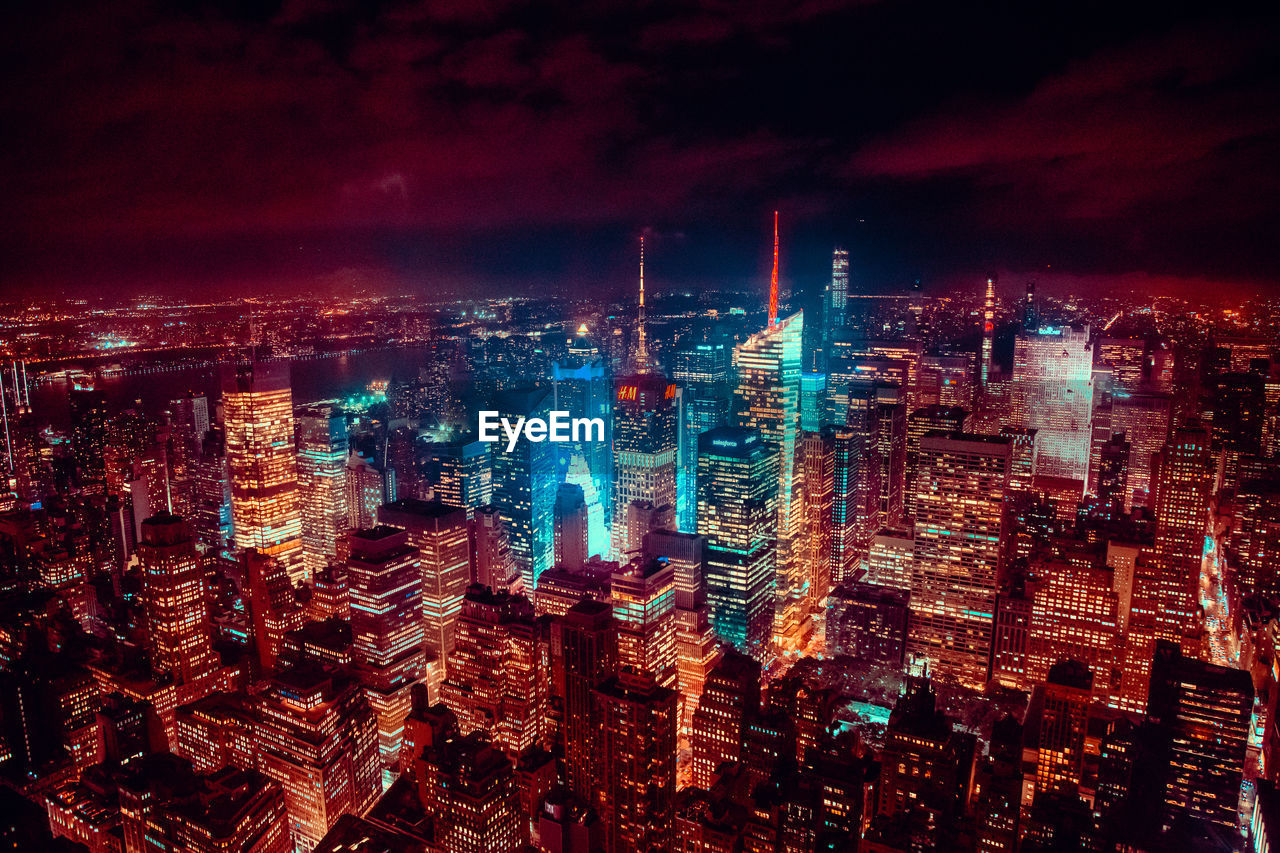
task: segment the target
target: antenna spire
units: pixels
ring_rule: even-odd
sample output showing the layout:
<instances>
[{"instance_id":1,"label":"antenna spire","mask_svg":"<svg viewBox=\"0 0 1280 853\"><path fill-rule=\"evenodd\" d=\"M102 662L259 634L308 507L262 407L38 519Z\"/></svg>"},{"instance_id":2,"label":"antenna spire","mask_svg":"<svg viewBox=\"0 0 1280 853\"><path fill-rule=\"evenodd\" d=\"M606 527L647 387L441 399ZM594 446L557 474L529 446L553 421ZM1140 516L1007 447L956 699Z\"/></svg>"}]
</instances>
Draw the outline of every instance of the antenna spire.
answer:
<instances>
[{"instance_id":1,"label":"antenna spire","mask_svg":"<svg viewBox=\"0 0 1280 853\"><path fill-rule=\"evenodd\" d=\"M777 323L778 313L779 252L778 219L778 211L774 210L774 229L773 262L770 289L768 324L771 328Z\"/></svg>"},{"instance_id":2,"label":"antenna spire","mask_svg":"<svg viewBox=\"0 0 1280 853\"><path fill-rule=\"evenodd\" d=\"M649 356L647 344L646 313L644 278L644 249L645 239L642 233L640 240L639 285L637 344L634 358L637 372L642 373L648 372L649 364Z\"/></svg>"}]
</instances>

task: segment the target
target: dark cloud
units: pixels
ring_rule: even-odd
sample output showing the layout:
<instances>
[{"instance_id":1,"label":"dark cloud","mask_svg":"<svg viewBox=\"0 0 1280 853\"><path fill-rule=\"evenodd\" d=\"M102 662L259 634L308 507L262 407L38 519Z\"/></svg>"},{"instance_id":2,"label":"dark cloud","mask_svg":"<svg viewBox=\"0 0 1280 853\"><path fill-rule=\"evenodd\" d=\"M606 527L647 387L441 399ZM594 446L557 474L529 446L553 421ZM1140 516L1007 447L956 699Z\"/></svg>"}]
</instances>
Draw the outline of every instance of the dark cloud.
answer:
<instances>
[{"instance_id":1,"label":"dark cloud","mask_svg":"<svg viewBox=\"0 0 1280 853\"><path fill-rule=\"evenodd\" d=\"M627 279L629 242L645 225L685 233L680 258L690 276L751 277L771 208L785 210L792 275L819 277L832 241L852 242L866 276L890 283L920 272L939 280L983 264L1020 269L1048 262L1073 274L1263 277L1280 253L1248 226L1275 221L1277 80L1267 52L1275 33L1269 22L1187 18L1159 6L1117 11L1100 4L1030 10L1019 3L967 11L923 3L723 2L622 4L517 2L347 3L328 0L162 6L134 2L15 8L6 28L0 171L7 198L0 218L7 287L101 281L118 288L180 283L297 282L347 269L386 270L390 282ZM1089 11L1108 12L1108 28L1098 28Z\"/></svg>"}]
</instances>

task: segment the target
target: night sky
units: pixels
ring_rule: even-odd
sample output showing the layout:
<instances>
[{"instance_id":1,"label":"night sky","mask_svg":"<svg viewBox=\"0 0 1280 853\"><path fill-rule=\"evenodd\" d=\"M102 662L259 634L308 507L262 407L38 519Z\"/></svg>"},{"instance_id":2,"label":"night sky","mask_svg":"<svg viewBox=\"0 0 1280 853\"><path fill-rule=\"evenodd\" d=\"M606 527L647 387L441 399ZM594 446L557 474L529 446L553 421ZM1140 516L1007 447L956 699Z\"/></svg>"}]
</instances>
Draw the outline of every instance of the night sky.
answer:
<instances>
[{"instance_id":1,"label":"night sky","mask_svg":"<svg viewBox=\"0 0 1280 853\"><path fill-rule=\"evenodd\" d=\"M355 286L433 293L445 287L492 293L559 287L564 293L630 288L637 235L652 234L649 273L658 284L765 286L772 209L782 211L784 275L801 287L821 280L836 242L851 248L855 285L867 292L892 291L918 275L934 293L998 271L1007 288L1035 276L1046 290L1115 288L1149 293L1274 292L1280 279L1280 25L1221 4L1186 12L1169 3L706 2L565 3L458 0L423 4L326 2L153 4L126 2L5 4L0 102L0 296L51 293L341 292Z\"/></svg>"}]
</instances>

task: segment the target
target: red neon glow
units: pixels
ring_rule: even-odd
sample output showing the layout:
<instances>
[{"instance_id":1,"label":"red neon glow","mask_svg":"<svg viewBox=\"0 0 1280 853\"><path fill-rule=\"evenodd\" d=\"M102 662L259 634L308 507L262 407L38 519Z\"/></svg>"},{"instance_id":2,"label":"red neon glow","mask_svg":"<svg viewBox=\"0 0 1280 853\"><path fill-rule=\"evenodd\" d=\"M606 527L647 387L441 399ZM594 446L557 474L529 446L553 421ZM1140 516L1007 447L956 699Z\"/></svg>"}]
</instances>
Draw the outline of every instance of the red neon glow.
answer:
<instances>
[{"instance_id":1,"label":"red neon glow","mask_svg":"<svg viewBox=\"0 0 1280 853\"><path fill-rule=\"evenodd\" d=\"M773 261L770 290L769 307L769 318L768 323L770 327L777 323L778 307L779 252L778 221L778 211L774 211L774 238Z\"/></svg>"}]
</instances>

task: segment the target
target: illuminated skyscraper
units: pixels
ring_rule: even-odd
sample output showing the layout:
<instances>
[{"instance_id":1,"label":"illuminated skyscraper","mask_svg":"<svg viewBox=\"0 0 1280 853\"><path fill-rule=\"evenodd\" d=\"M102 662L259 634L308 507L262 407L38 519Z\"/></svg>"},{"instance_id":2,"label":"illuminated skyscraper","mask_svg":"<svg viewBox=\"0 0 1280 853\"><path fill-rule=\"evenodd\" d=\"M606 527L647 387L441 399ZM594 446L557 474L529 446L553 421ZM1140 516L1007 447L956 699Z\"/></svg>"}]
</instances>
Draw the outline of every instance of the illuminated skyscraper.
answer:
<instances>
[{"instance_id":1,"label":"illuminated skyscraper","mask_svg":"<svg viewBox=\"0 0 1280 853\"><path fill-rule=\"evenodd\" d=\"M556 446L558 470L562 472L569 468L575 455L581 459L596 494L601 498L601 534L612 524L615 510L610 501L612 485L612 455L610 450L612 442L612 386L605 360L584 329L579 329L570 344L566 358L550 364L553 398L552 410L568 411L570 418L601 418L605 425L604 441L583 440L561 443ZM592 546L603 554L603 542Z\"/></svg>"},{"instance_id":2,"label":"illuminated skyscraper","mask_svg":"<svg viewBox=\"0 0 1280 853\"><path fill-rule=\"evenodd\" d=\"M596 805L592 798L597 792L592 785L598 771L597 743L600 729L598 709L593 702L592 690L617 673L616 631L609 604L585 599L574 606L552 628L559 633L560 663L564 679L563 706L566 779L569 787L580 801Z\"/></svg>"},{"instance_id":3,"label":"illuminated skyscraper","mask_svg":"<svg viewBox=\"0 0 1280 853\"><path fill-rule=\"evenodd\" d=\"M683 385L681 416L681 465L679 476L677 516L680 530L690 532L696 530L697 437L704 431L726 424L729 413L729 377L732 349L724 337L713 333L684 343L675 351L672 378Z\"/></svg>"},{"instance_id":4,"label":"illuminated skyscraper","mask_svg":"<svg viewBox=\"0 0 1280 853\"><path fill-rule=\"evenodd\" d=\"M288 362L229 365L223 371L222 386L228 466L236 547L256 549L279 560L295 584L309 579L302 557L302 527L297 478L297 464Z\"/></svg>"},{"instance_id":5,"label":"illuminated skyscraper","mask_svg":"<svg viewBox=\"0 0 1280 853\"><path fill-rule=\"evenodd\" d=\"M734 419L738 427L755 431L772 454L768 461L773 467L770 475L776 486L770 505L777 515L769 536L776 540L774 589L778 597L778 634L789 635L801 631L799 621L805 618L804 601L807 594L805 568L798 554L792 555L792 545L800 526L801 512L792 512L796 476L795 467L800 428L800 379L802 363L803 312L798 312L749 338L735 348L733 361L739 379L734 391Z\"/></svg>"},{"instance_id":6,"label":"illuminated skyscraper","mask_svg":"<svg viewBox=\"0 0 1280 853\"><path fill-rule=\"evenodd\" d=\"M800 425L802 432L817 433L822 427L830 424L832 420L827 391L827 373L801 373L800 412Z\"/></svg>"},{"instance_id":7,"label":"illuminated skyscraper","mask_svg":"<svg viewBox=\"0 0 1280 853\"><path fill-rule=\"evenodd\" d=\"M432 498L449 505L464 508L470 518L478 507L490 504L492 500L492 459L490 453L491 443L463 439L452 442L428 444L425 448L425 459L423 469L423 480Z\"/></svg>"},{"instance_id":8,"label":"illuminated skyscraper","mask_svg":"<svg viewBox=\"0 0 1280 853\"><path fill-rule=\"evenodd\" d=\"M708 539L706 578L713 623L720 638L749 653L761 653L770 636L774 615L773 585L774 581L773 500L777 488L776 467L772 458L775 452L768 448L755 431L722 426L702 434L699 439L698 510L699 533Z\"/></svg>"},{"instance_id":9,"label":"illuminated skyscraper","mask_svg":"<svg viewBox=\"0 0 1280 853\"><path fill-rule=\"evenodd\" d=\"M1158 733L1158 741L1165 751L1157 754L1167 762L1150 769L1159 771L1163 787L1164 826L1181 816L1204 819L1236 831L1246 750L1254 703L1254 683L1247 672L1209 664L1183 655L1177 645L1159 640L1152 666L1147 717Z\"/></svg>"},{"instance_id":10,"label":"illuminated skyscraper","mask_svg":"<svg viewBox=\"0 0 1280 853\"><path fill-rule=\"evenodd\" d=\"M912 570L914 562L914 540L908 531L900 529L883 529L874 536L869 551L867 581L882 586L910 592L912 583Z\"/></svg>"},{"instance_id":11,"label":"illuminated skyscraper","mask_svg":"<svg viewBox=\"0 0 1280 853\"><path fill-rule=\"evenodd\" d=\"M379 523L404 529L408 533L408 544L417 549L422 581L421 601L428 661L435 661L441 669L447 669L447 662L456 645L456 627L467 588L471 582L469 555L467 516L464 509L436 502L407 499L384 505L379 510Z\"/></svg>"},{"instance_id":12,"label":"illuminated skyscraper","mask_svg":"<svg viewBox=\"0 0 1280 853\"><path fill-rule=\"evenodd\" d=\"M593 690L593 699L600 715L599 746L601 761L597 783L603 792L599 799L607 851L672 850L675 797L677 696L674 691L657 685L650 675L625 669Z\"/></svg>"},{"instance_id":13,"label":"illuminated skyscraper","mask_svg":"<svg viewBox=\"0 0 1280 853\"><path fill-rule=\"evenodd\" d=\"M1009 439L964 434L926 435L920 440L914 563L907 653L925 657L934 671L954 677L980 690L986 682L996 598L997 573L1004 539L1004 496L1009 476L1011 451Z\"/></svg>"},{"instance_id":14,"label":"illuminated skyscraper","mask_svg":"<svg viewBox=\"0 0 1280 853\"><path fill-rule=\"evenodd\" d=\"M207 608L205 574L186 523L176 515L162 514L142 521L142 539L138 550L143 572L143 599L153 672L157 674L171 674L175 680L185 683L219 665L212 648L211 627Z\"/></svg>"},{"instance_id":15,"label":"illuminated skyscraper","mask_svg":"<svg viewBox=\"0 0 1280 853\"><path fill-rule=\"evenodd\" d=\"M256 703L255 743L259 770L282 785L294 850L311 851L344 813L361 814L375 801L381 787L377 721L359 684L351 677L310 664L294 666L276 675Z\"/></svg>"},{"instance_id":16,"label":"illuminated skyscraper","mask_svg":"<svg viewBox=\"0 0 1280 853\"><path fill-rule=\"evenodd\" d=\"M590 555L588 548L588 522L586 505L582 487L571 483L560 483L557 492L554 519L555 566L573 569L580 568Z\"/></svg>"},{"instance_id":17,"label":"illuminated skyscraper","mask_svg":"<svg viewBox=\"0 0 1280 853\"><path fill-rule=\"evenodd\" d=\"M1093 405L1092 353L1087 325L1082 330L1065 327L1043 328L1034 333L1019 333L1015 342L1012 395L1014 425L1036 430L1037 456L1037 474L1086 481L1088 477Z\"/></svg>"},{"instance_id":18,"label":"illuminated skyscraper","mask_svg":"<svg viewBox=\"0 0 1280 853\"><path fill-rule=\"evenodd\" d=\"M1126 511L1134 505L1151 506L1152 465L1155 455L1160 452L1168 440L1170 429L1171 400L1168 394L1152 392L1126 395L1113 393L1111 428L1113 433L1123 433L1131 447L1127 478L1127 493L1124 506Z\"/></svg>"},{"instance_id":19,"label":"illuminated skyscraper","mask_svg":"<svg viewBox=\"0 0 1280 853\"><path fill-rule=\"evenodd\" d=\"M706 583L707 545L704 536L668 531L653 531L644 538L643 552L646 559L664 559L675 571L675 638L677 665L677 682L680 694L681 712L681 732L687 734L708 673L720 656L720 644L712 625Z\"/></svg>"},{"instance_id":20,"label":"illuminated skyscraper","mask_svg":"<svg viewBox=\"0 0 1280 853\"><path fill-rule=\"evenodd\" d=\"M692 727L693 784L705 790L711 788L714 775L722 763L741 761L747 725L761 710L761 666L757 661L729 649L707 677Z\"/></svg>"},{"instance_id":21,"label":"illuminated skyscraper","mask_svg":"<svg viewBox=\"0 0 1280 853\"><path fill-rule=\"evenodd\" d=\"M915 484L918 467L919 445L921 437L931 432L969 432L972 424L969 414L965 409L957 406L929 405L911 412L908 418L904 504L906 517L913 518L915 513Z\"/></svg>"},{"instance_id":22,"label":"illuminated skyscraper","mask_svg":"<svg viewBox=\"0 0 1280 853\"><path fill-rule=\"evenodd\" d=\"M303 613L296 601L294 588L286 572L277 559L252 548L241 552L241 563L246 581L246 603L249 609L254 645L258 660L258 671L265 677L271 675L276 668L283 650L286 634L303 626Z\"/></svg>"},{"instance_id":23,"label":"illuminated skyscraper","mask_svg":"<svg viewBox=\"0 0 1280 853\"><path fill-rule=\"evenodd\" d=\"M675 635L676 586L675 567L660 559L648 559L641 556L612 574L610 586L614 620L617 624L618 664L652 674L660 686L674 688L677 684L677 665Z\"/></svg>"},{"instance_id":24,"label":"illuminated skyscraper","mask_svg":"<svg viewBox=\"0 0 1280 853\"><path fill-rule=\"evenodd\" d=\"M441 700L458 716L460 730L466 733L479 729L488 733L494 745L514 759L545 740L550 677L532 604L524 597L472 586L464 598L462 615L458 623L457 646L449 664L449 675L441 687Z\"/></svg>"},{"instance_id":25,"label":"illuminated skyscraper","mask_svg":"<svg viewBox=\"0 0 1280 853\"><path fill-rule=\"evenodd\" d=\"M832 586L852 580L860 569L864 568L871 541L878 528L878 464L873 455L872 437L866 430L849 426L828 428L823 434L823 440L830 445L832 458L832 484L831 537L829 578Z\"/></svg>"},{"instance_id":26,"label":"illuminated skyscraper","mask_svg":"<svg viewBox=\"0 0 1280 853\"><path fill-rule=\"evenodd\" d=\"M1026 283L1026 287L1023 308L1023 329L1029 331L1037 329L1040 325L1038 305L1036 299L1036 282L1032 280Z\"/></svg>"},{"instance_id":27,"label":"illuminated skyscraper","mask_svg":"<svg viewBox=\"0 0 1280 853\"><path fill-rule=\"evenodd\" d=\"M498 509L493 506L483 506L476 509L469 525L469 535L471 566L471 579L480 586L519 594L524 588L523 579L516 567L510 548L506 526Z\"/></svg>"},{"instance_id":28,"label":"illuminated skyscraper","mask_svg":"<svg viewBox=\"0 0 1280 853\"><path fill-rule=\"evenodd\" d=\"M1165 447L1153 460L1155 545L1150 565L1157 583L1157 637L1172 642L1182 642L1185 636L1197 630L1200 565L1205 552L1209 504L1215 490L1220 452L1213 449L1208 431L1196 421L1173 431Z\"/></svg>"},{"instance_id":29,"label":"illuminated skyscraper","mask_svg":"<svg viewBox=\"0 0 1280 853\"><path fill-rule=\"evenodd\" d=\"M536 442L521 438L509 452L505 441L493 443L493 502L506 526L508 541L516 570L521 574L526 589L533 590L538 577L554 563L553 517L557 478L554 443ZM514 424L518 418L549 417L552 397L548 389L522 388L504 392L497 396L495 409Z\"/></svg>"},{"instance_id":30,"label":"illuminated skyscraper","mask_svg":"<svg viewBox=\"0 0 1280 853\"><path fill-rule=\"evenodd\" d=\"M421 692L407 724L405 771L420 807L414 817L429 817L434 830L430 839L451 853L515 853L521 846L521 820L517 784L511 760L489 744L481 731L461 736L454 715L441 705L425 708ZM369 834L361 833L352 845L335 848L343 850L361 849ZM405 844L405 850L422 848Z\"/></svg>"},{"instance_id":31,"label":"illuminated skyscraper","mask_svg":"<svg viewBox=\"0 0 1280 853\"><path fill-rule=\"evenodd\" d=\"M833 252L831 277L824 294L824 330L823 349L825 354L828 348L832 332L847 325L847 306L849 287L849 255L847 250L836 247Z\"/></svg>"},{"instance_id":32,"label":"illuminated skyscraper","mask_svg":"<svg viewBox=\"0 0 1280 853\"><path fill-rule=\"evenodd\" d=\"M355 660L369 703L377 716L379 749L382 766L382 789L389 787L397 774L404 722L411 708L411 686L424 677L426 669L422 599L423 582L418 550L410 545L406 531L385 525L351 534L351 553L347 562L351 607L351 626Z\"/></svg>"},{"instance_id":33,"label":"illuminated skyscraper","mask_svg":"<svg viewBox=\"0 0 1280 853\"><path fill-rule=\"evenodd\" d=\"M879 527L894 527L901 523L904 511L904 499L907 433L907 403L902 389L892 386L877 385L875 391L876 418L875 456L878 463Z\"/></svg>"},{"instance_id":34,"label":"illuminated skyscraper","mask_svg":"<svg viewBox=\"0 0 1280 853\"><path fill-rule=\"evenodd\" d=\"M612 489L612 485L607 482L601 490L591 473L585 457L580 454L575 454L570 457L568 467L564 474L564 482L573 485L582 491L585 516L586 552L592 555L606 555L611 551L609 528L606 522L606 508ZM605 451L611 455L611 449L606 446Z\"/></svg>"},{"instance_id":35,"label":"illuminated skyscraper","mask_svg":"<svg viewBox=\"0 0 1280 853\"><path fill-rule=\"evenodd\" d=\"M1044 682L1036 687L1029 716L1038 718L1035 783L1036 794L1049 793L1075 796L1083 779L1086 739L1094 675L1087 666L1075 660L1061 660L1051 667Z\"/></svg>"},{"instance_id":36,"label":"illuminated skyscraper","mask_svg":"<svg viewBox=\"0 0 1280 853\"><path fill-rule=\"evenodd\" d=\"M626 519L627 508L635 501L647 501L655 508L674 514L677 503L676 471L678 436L678 421L676 405L676 386L660 374L650 373L619 377L615 383L613 450L615 521L613 535L615 553L621 562L625 555L637 553L642 543L631 539L629 526L618 522Z\"/></svg>"},{"instance_id":37,"label":"illuminated skyscraper","mask_svg":"<svg viewBox=\"0 0 1280 853\"><path fill-rule=\"evenodd\" d=\"M225 443L225 433L220 426L209 430L202 438L200 455L193 464L193 485L195 509L193 519L194 532L198 543L205 548L219 550L226 547L232 538L233 529L230 488Z\"/></svg>"},{"instance_id":38,"label":"illuminated skyscraper","mask_svg":"<svg viewBox=\"0 0 1280 853\"><path fill-rule=\"evenodd\" d=\"M1231 536L1231 548L1238 562L1237 583L1242 595L1254 594L1280 598L1280 576L1274 569L1280 562L1280 479L1262 479L1243 482L1236 496L1236 524Z\"/></svg>"},{"instance_id":39,"label":"illuminated skyscraper","mask_svg":"<svg viewBox=\"0 0 1280 853\"><path fill-rule=\"evenodd\" d=\"M913 408L922 408L935 405L959 408L970 411L974 409L975 353L963 353L925 354L921 358L913 403Z\"/></svg>"},{"instance_id":40,"label":"illuminated skyscraper","mask_svg":"<svg viewBox=\"0 0 1280 853\"><path fill-rule=\"evenodd\" d=\"M952 723L937 705L936 696L928 680L909 677L903 694L899 698L890 716L881 761L876 812L871 832L879 834L881 820L891 818L906 822L921 849L952 849L939 838L948 823L956 817L962 804L960 794L972 765L974 746L972 736L956 731ZM904 843L899 849L911 849L912 844Z\"/></svg>"},{"instance_id":41,"label":"illuminated skyscraper","mask_svg":"<svg viewBox=\"0 0 1280 853\"><path fill-rule=\"evenodd\" d=\"M1029 623L1026 649L1027 682L1032 684L1045 681L1059 660L1069 658L1091 669L1094 675L1091 688L1094 700L1103 703L1119 702L1120 684L1116 663L1123 659L1122 606L1128 605L1117 591L1117 571L1095 561L1058 558L1037 560L1033 566L1036 579Z\"/></svg>"},{"instance_id":42,"label":"illuminated skyscraper","mask_svg":"<svg viewBox=\"0 0 1280 853\"><path fill-rule=\"evenodd\" d=\"M804 485L803 502L803 521L799 538L801 559L806 568L809 606L815 610L831 588L835 448L834 431L828 428L821 432L802 432L800 448L800 467Z\"/></svg>"},{"instance_id":43,"label":"illuminated skyscraper","mask_svg":"<svg viewBox=\"0 0 1280 853\"><path fill-rule=\"evenodd\" d=\"M984 301L982 339L979 361L979 392L986 393L991 369L996 301L994 289L994 278L987 278L986 291Z\"/></svg>"},{"instance_id":44,"label":"illuminated skyscraper","mask_svg":"<svg viewBox=\"0 0 1280 853\"><path fill-rule=\"evenodd\" d=\"M339 540L347 531L347 493L345 480L348 446L346 417L334 403L318 403L299 407L295 412L295 424L298 458L298 481L302 511L302 541L304 564L310 577L337 558Z\"/></svg>"},{"instance_id":45,"label":"illuminated skyscraper","mask_svg":"<svg viewBox=\"0 0 1280 853\"><path fill-rule=\"evenodd\" d=\"M385 468L353 450L345 462L345 475L347 516L345 521L348 529L365 529L376 525L378 508L395 496L394 469Z\"/></svg>"}]
</instances>

